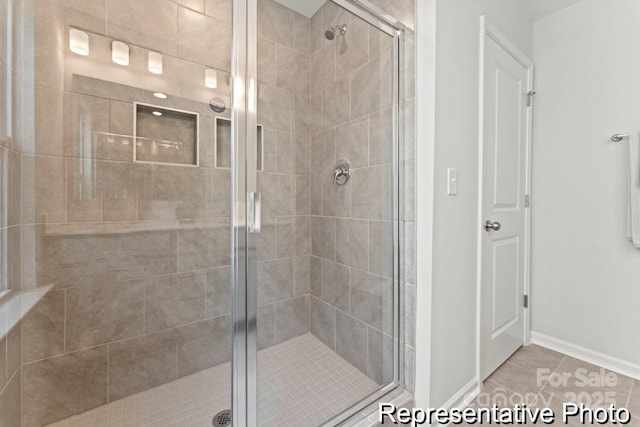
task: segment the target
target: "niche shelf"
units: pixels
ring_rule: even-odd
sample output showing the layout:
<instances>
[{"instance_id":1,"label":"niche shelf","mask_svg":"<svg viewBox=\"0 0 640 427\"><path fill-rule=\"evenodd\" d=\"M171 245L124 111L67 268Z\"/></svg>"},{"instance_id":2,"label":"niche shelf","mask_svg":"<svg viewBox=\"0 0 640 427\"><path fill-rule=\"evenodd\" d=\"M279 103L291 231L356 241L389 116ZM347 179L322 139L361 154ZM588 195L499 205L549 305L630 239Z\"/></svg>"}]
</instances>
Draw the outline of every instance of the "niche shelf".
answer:
<instances>
[{"instance_id":1,"label":"niche shelf","mask_svg":"<svg viewBox=\"0 0 640 427\"><path fill-rule=\"evenodd\" d=\"M183 166L199 166L198 150L199 140L199 117L198 113L179 110L139 103L134 103L134 161L138 162L155 163Z\"/></svg>"},{"instance_id":2,"label":"niche shelf","mask_svg":"<svg viewBox=\"0 0 640 427\"><path fill-rule=\"evenodd\" d=\"M216 157L216 167L219 168L227 169L231 168L231 120L221 117L215 117L215 135ZM264 145L263 129L263 125L257 125L257 166L259 171L263 171L263 143Z\"/></svg>"}]
</instances>

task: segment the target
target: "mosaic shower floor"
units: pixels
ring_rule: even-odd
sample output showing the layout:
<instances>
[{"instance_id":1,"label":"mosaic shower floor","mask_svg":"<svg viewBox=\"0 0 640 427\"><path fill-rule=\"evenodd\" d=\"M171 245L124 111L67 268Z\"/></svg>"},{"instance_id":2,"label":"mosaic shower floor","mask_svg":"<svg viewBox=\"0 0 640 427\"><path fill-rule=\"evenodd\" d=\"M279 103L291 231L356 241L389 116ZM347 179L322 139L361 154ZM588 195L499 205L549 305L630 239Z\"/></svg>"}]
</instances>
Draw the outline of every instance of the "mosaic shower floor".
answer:
<instances>
[{"instance_id":1,"label":"mosaic shower floor","mask_svg":"<svg viewBox=\"0 0 640 427\"><path fill-rule=\"evenodd\" d=\"M311 333L259 352L258 360L259 402L259 424L263 426L309 426L318 425L336 415L336 408L345 409L377 389L378 385L311 335ZM140 427L144 426L211 427L214 414L230 407L231 382L230 377L230 364L226 363L197 373L158 387L133 395L50 425L52 427Z\"/></svg>"}]
</instances>

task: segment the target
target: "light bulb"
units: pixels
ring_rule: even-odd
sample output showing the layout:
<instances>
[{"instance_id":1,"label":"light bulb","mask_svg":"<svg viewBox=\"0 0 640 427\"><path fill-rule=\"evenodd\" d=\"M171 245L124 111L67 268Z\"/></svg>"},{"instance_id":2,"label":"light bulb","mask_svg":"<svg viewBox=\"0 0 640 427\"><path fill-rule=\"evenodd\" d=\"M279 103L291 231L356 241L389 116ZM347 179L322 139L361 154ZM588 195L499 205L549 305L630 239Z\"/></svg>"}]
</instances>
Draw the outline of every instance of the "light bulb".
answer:
<instances>
[{"instance_id":1,"label":"light bulb","mask_svg":"<svg viewBox=\"0 0 640 427\"><path fill-rule=\"evenodd\" d=\"M148 69L151 73L156 74L163 74L163 58L161 54L156 52L152 52L150 51L148 55Z\"/></svg>"},{"instance_id":2,"label":"light bulb","mask_svg":"<svg viewBox=\"0 0 640 427\"><path fill-rule=\"evenodd\" d=\"M112 41L112 61L117 64L125 66L129 66L129 46L123 42L117 41Z\"/></svg>"},{"instance_id":3,"label":"light bulb","mask_svg":"<svg viewBox=\"0 0 640 427\"><path fill-rule=\"evenodd\" d=\"M158 117L163 115L162 112L158 111L153 111L152 114L156 116L158 116Z\"/></svg>"},{"instance_id":4,"label":"light bulb","mask_svg":"<svg viewBox=\"0 0 640 427\"><path fill-rule=\"evenodd\" d=\"M88 56L90 52L89 43L89 37L87 33L83 31L73 28L71 28L69 34L69 47L72 52L82 56Z\"/></svg>"},{"instance_id":5,"label":"light bulb","mask_svg":"<svg viewBox=\"0 0 640 427\"><path fill-rule=\"evenodd\" d=\"M157 98L162 99L167 99L167 95L163 93L159 92L155 92L153 95Z\"/></svg>"},{"instance_id":6,"label":"light bulb","mask_svg":"<svg viewBox=\"0 0 640 427\"><path fill-rule=\"evenodd\" d=\"M218 83L217 82L217 71L213 69L205 69L205 87L213 89L217 88Z\"/></svg>"}]
</instances>

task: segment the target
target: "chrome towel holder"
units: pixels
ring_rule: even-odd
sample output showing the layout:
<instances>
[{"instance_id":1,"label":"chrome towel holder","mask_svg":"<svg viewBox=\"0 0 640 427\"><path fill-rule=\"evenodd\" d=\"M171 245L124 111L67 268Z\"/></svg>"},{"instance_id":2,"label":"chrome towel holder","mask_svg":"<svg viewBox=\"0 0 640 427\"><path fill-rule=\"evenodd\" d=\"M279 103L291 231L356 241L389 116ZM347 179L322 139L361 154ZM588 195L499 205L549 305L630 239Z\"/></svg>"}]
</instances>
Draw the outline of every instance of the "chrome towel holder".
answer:
<instances>
[{"instance_id":1,"label":"chrome towel holder","mask_svg":"<svg viewBox=\"0 0 640 427\"><path fill-rule=\"evenodd\" d=\"M616 142L622 142L622 141L630 136L630 134L621 133L617 133L613 135L612 134L611 141Z\"/></svg>"}]
</instances>

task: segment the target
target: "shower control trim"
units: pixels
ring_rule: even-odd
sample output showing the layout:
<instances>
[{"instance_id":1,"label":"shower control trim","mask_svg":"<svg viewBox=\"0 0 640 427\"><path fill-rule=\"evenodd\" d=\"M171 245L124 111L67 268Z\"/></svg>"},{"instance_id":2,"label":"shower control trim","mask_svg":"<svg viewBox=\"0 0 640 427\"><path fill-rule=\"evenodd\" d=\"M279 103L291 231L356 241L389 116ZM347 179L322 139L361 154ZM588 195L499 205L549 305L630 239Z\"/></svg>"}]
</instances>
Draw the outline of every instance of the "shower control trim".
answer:
<instances>
[{"instance_id":1,"label":"shower control trim","mask_svg":"<svg viewBox=\"0 0 640 427\"><path fill-rule=\"evenodd\" d=\"M492 231L499 231L501 228L501 224L498 222L493 222L489 220L487 220L484 225L485 231L489 232Z\"/></svg>"},{"instance_id":2,"label":"shower control trim","mask_svg":"<svg viewBox=\"0 0 640 427\"><path fill-rule=\"evenodd\" d=\"M352 169L349 161L345 160L341 160L337 162L337 163L334 169L334 177L333 181L334 185L338 186L342 186L346 184L349 180L352 173Z\"/></svg>"},{"instance_id":3,"label":"shower control trim","mask_svg":"<svg viewBox=\"0 0 640 427\"><path fill-rule=\"evenodd\" d=\"M257 192L249 192L248 195L248 229L249 233L254 233L256 234L261 232L261 193Z\"/></svg>"}]
</instances>

